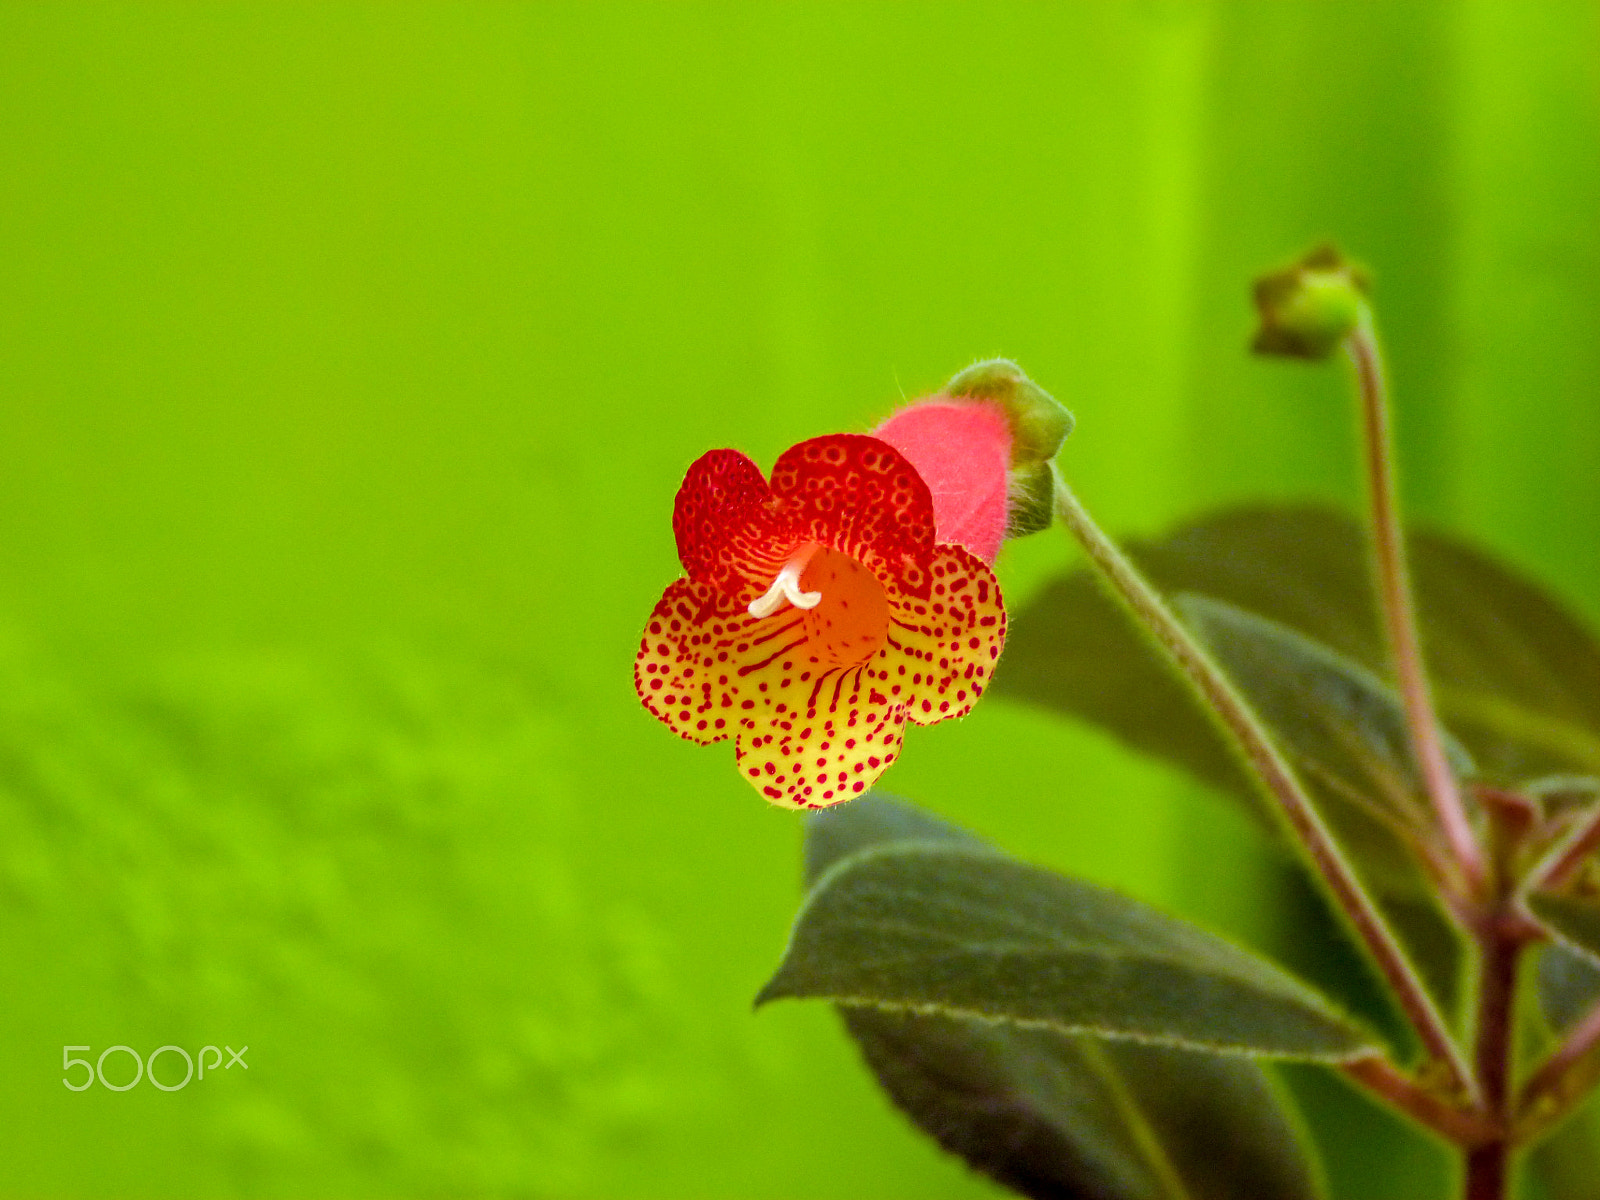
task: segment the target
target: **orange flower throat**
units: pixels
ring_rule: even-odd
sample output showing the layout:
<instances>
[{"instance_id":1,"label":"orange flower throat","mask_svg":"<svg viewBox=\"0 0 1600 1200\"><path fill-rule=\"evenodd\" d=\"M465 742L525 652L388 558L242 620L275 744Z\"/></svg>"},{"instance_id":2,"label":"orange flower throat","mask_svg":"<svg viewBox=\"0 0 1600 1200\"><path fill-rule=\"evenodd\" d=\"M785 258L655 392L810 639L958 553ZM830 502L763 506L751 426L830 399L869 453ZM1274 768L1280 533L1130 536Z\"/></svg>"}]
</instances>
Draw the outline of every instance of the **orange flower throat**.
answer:
<instances>
[{"instance_id":1,"label":"orange flower throat","mask_svg":"<svg viewBox=\"0 0 1600 1200\"><path fill-rule=\"evenodd\" d=\"M803 611L803 635L812 660L825 668L851 668L865 664L878 654L887 640L891 609L883 587L873 572L849 555L808 542L796 551L780 571L767 591L747 607L751 616L760 620L779 612L786 602Z\"/></svg>"}]
</instances>

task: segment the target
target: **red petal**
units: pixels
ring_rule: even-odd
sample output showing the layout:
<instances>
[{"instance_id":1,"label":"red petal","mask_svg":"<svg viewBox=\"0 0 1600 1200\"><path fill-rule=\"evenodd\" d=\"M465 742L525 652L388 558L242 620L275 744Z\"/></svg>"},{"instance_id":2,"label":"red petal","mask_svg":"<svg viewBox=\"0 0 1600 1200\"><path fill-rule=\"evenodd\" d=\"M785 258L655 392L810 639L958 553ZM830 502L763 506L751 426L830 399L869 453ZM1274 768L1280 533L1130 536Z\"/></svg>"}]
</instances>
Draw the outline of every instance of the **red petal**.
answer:
<instances>
[{"instance_id":1,"label":"red petal","mask_svg":"<svg viewBox=\"0 0 1600 1200\"><path fill-rule=\"evenodd\" d=\"M890 702L874 688L865 670L828 672L811 691L815 703L801 710L759 712L741 727L737 741L737 762L742 775L772 803L791 808L819 808L849 800L864 793L899 755L906 715L904 705Z\"/></svg>"},{"instance_id":2,"label":"red petal","mask_svg":"<svg viewBox=\"0 0 1600 1200\"><path fill-rule=\"evenodd\" d=\"M929 566L930 589L927 600L892 599L894 610L887 654L875 664L878 690L907 704L908 717L921 726L968 714L987 686L1004 643L1007 621L998 582L985 564L961 546L940 545Z\"/></svg>"},{"instance_id":3,"label":"red petal","mask_svg":"<svg viewBox=\"0 0 1600 1200\"><path fill-rule=\"evenodd\" d=\"M692 464L675 500L673 523L680 559L690 577L733 595L745 594L746 602L764 590L801 541L789 521L773 512L771 490L754 462L736 450L724 449L710 451Z\"/></svg>"},{"instance_id":4,"label":"red petal","mask_svg":"<svg viewBox=\"0 0 1600 1200\"><path fill-rule=\"evenodd\" d=\"M925 562L934 544L934 511L928 488L908 460L884 441L864 435L834 434L802 442L781 454L772 472L772 488L803 540L816 541L860 560L882 578L898 570L903 560Z\"/></svg>"}]
</instances>

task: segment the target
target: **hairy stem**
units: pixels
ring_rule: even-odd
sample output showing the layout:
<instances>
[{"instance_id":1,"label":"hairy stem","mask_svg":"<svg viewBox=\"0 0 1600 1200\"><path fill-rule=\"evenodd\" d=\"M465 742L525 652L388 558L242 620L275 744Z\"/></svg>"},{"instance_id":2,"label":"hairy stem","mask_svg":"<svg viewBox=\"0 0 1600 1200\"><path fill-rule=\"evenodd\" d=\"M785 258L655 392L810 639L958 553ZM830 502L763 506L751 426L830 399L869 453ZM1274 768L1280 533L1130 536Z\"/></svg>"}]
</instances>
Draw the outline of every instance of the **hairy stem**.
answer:
<instances>
[{"instance_id":1,"label":"hairy stem","mask_svg":"<svg viewBox=\"0 0 1600 1200\"><path fill-rule=\"evenodd\" d=\"M1386 384L1382 360L1370 311L1363 306L1362 318L1345 343L1361 393L1366 468L1372 520L1372 549L1381 611L1416 759L1439 823L1470 892L1480 892L1484 882L1484 861L1444 749L1423 662L1399 510Z\"/></svg>"},{"instance_id":2,"label":"hairy stem","mask_svg":"<svg viewBox=\"0 0 1600 1200\"><path fill-rule=\"evenodd\" d=\"M1355 873L1291 767L1260 720L1207 651L1176 618L1161 597L1125 555L1097 526L1058 472L1056 479L1057 511L1116 596L1167 655L1233 741L1272 797L1302 850L1390 986L1428 1054L1446 1067L1454 1090L1477 1101L1477 1087L1443 1019L1400 944Z\"/></svg>"}]
</instances>

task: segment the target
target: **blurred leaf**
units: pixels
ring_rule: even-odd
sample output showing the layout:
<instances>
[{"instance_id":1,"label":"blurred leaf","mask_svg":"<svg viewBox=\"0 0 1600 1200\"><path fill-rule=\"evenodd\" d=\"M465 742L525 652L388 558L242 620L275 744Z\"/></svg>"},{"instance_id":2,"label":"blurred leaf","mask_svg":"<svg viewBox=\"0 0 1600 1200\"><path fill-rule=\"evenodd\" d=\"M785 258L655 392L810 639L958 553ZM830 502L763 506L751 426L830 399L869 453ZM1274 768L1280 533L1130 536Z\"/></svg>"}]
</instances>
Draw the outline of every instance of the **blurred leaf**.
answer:
<instances>
[{"instance_id":1,"label":"blurred leaf","mask_svg":"<svg viewBox=\"0 0 1600 1200\"><path fill-rule=\"evenodd\" d=\"M1378 902L1385 918L1400 940L1425 984L1443 1012L1457 1012L1467 978L1465 972L1469 959L1467 947L1458 928L1430 892L1404 896L1378 896Z\"/></svg>"},{"instance_id":2,"label":"blurred leaf","mask_svg":"<svg viewBox=\"0 0 1600 1200\"><path fill-rule=\"evenodd\" d=\"M1228 603L1194 592L1177 596L1176 606L1261 714L1284 738L1287 748L1322 775L1337 777L1399 807L1409 805L1422 785L1412 757L1404 709L1397 694L1370 671L1295 630ZM1471 775L1474 769L1469 753L1446 733L1445 750L1457 775Z\"/></svg>"},{"instance_id":3,"label":"blurred leaf","mask_svg":"<svg viewBox=\"0 0 1600 1200\"><path fill-rule=\"evenodd\" d=\"M1404 710L1395 693L1368 670L1289 628L1221 601L1187 592L1176 598L1175 605L1255 710L1270 727L1369 880L1388 894L1420 894L1428 890L1418 875L1410 844L1431 820L1420 777L1411 754ZM1446 751L1458 776L1472 775L1471 757L1446 733Z\"/></svg>"},{"instance_id":4,"label":"blurred leaf","mask_svg":"<svg viewBox=\"0 0 1600 1200\"><path fill-rule=\"evenodd\" d=\"M857 852L838 862L819 879L800 912L784 961L756 1000L758 1005L780 997L813 998L1044 1026L1066 1033L1089 1032L1232 1052L1325 1061L1341 1061L1371 1048L1371 1040L1317 993L1263 959L1125 897L1021 863L988 849L935 842L893 842Z\"/></svg>"},{"instance_id":5,"label":"blurred leaf","mask_svg":"<svg viewBox=\"0 0 1600 1200\"><path fill-rule=\"evenodd\" d=\"M1595 1200L1600 1194L1600 1107L1592 1097L1587 1104L1561 1123L1551 1135L1531 1148L1527 1160L1527 1171L1541 1186L1543 1200Z\"/></svg>"},{"instance_id":6,"label":"blurred leaf","mask_svg":"<svg viewBox=\"0 0 1600 1200\"><path fill-rule=\"evenodd\" d=\"M1014 1191L1033 1198L1135 1200L1314 1197L1320 1193L1309 1157L1261 1069L1248 1061L1189 1050L942 1016L840 1005L841 1014L877 1077L896 1104L945 1148Z\"/></svg>"},{"instance_id":7,"label":"blurred leaf","mask_svg":"<svg viewBox=\"0 0 1600 1200\"><path fill-rule=\"evenodd\" d=\"M1476 549L1437 533L1414 533L1409 542L1428 659L1442 716L1455 729L1485 772L1514 779L1541 774L1600 771L1600 645L1576 618L1544 591ZM1259 807L1259 802L1219 736L1141 637L1082 568L1054 582L1016 615L996 688L1003 693L1102 724L1136 748L1161 755ZM1341 514L1315 507L1243 508L1201 519L1154 541L1130 543L1128 550L1164 592L1201 592L1289 626L1372 671L1387 672L1387 656L1375 617L1361 525Z\"/></svg>"},{"instance_id":8,"label":"blurred leaf","mask_svg":"<svg viewBox=\"0 0 1600 1200\"><path fill-rule=\"evenodd\" d=\"M915 1123L947 1149L1006 1186L1030 1197L1155 1198L1179 1194L1198 1200L1268 1196L1290 1199L1320 1195L1309 1154L1260 1065L1247 1059L972 1019L840 1004L840 1015L884 1089ZM806 879L812 883L839 859L876 845L910 841L985 846L981 840L909 804L871 795L807 818Z\"/></svg>"},{"instance_id":9,"label":"blurred leaf","mask_svg":"<svg viewBox=\"0 0 1600 1200\"><path fill-rule=\"evenodd\" d=\"M1600 966L1588 957L1558 941L1545 946L1539 956L1537 968L1537 985L1542 1010L1552 1030L1559 1032L1570 1026L1600 1001Z\"/></svg>"},{"instance_id":10,"label":"blurred leaf","mask_svg":"<svg viewBox=\"0 0 1600 1200\"><path fill-rule=\"evenodd\" d=\"M1161 655L1146 640L1088 570L1080 569L1058 578L1014 616L990 694L1016 698L1101 725L1137 751L1166 759L1242 802L1267 828L1277 829L1266 803L1226 740Z\"/></svg>"},{"instance_id":11,"label":"blurred leaf","mask_svg":"<svg viewBox=\"0 0 1600 1200\"><path fill-rule=\"evenodd\" d=\"M1527 898L1529 906L1536 915L1571 946L1600 962L1600 901L1592 897L1581 897L1564 894L1536 893Z\"/></svg>"},{"instance_id":12,"label":"blurred leaf","mask_svg":"<svg viewBox=\"0 0 1600 1200\"><path fill-rule=\"evenodd\" d=\"M1442 716L1475 750L1482 764L1511 779L1566 771L1600 773L1600 644L1575 616L1536 585L1471 546L1430 533L1413 539L1414 570L1427 650Z\"/></svg>"},{"instance_id":13,"label":"blurred leaf","mask_svg":"<svg viewBox=\"0 0 1600 1200\"><path fill-rule=\"evenodd\" d=\"M1584 812L1591 811L1600 803L1600 779L1583 775L1559 775L1543 777L1526 782L1519 790L1526 796L1537 802L1547 818L1562 817L1571 820L1579 820Z\"/></svg>"}]
</instances>

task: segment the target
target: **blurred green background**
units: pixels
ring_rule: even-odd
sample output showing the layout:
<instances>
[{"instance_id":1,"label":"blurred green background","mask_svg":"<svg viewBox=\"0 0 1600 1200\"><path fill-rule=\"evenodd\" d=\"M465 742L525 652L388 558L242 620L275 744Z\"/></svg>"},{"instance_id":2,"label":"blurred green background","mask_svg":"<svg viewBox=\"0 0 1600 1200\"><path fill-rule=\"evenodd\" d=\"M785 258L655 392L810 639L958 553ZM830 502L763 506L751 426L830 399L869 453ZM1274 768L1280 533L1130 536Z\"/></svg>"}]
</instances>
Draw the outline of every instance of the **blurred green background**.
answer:
<instances>
[{"instance_id":1,"label":"blurred green background","mask_svg":"<svg viewBox=\"0 0 1600 1200\"><path fill-rule=\"evenodd\" d=\"M1482 540L1600 620L1600 9L1579 0L1420 0L1416 3L1108 1L1059 4L0 5L0 1125L0 1195L970 1198L994 1193L913 1133L877 1094L825 1006L748 1007L781 950L798 891L798 825L738 779L728 749L684 745L637 706L629 672L641 622L676 568L669 508L686 464L710 446L735 445L765 463L803 437L869 425L979 356L1011 355L1078 413L1063 464L1104 524L1146 533L1233 500L1285 496L1357 504L1351 420L1338 373L1250 361L1247 280L1326 235L1374 267L1412 513ZM991 698L960 726L917 731L885 785L1032 857L1259 940L1272 926L1260 848L1226 804L1087 730ZM248 1045L247 1063L174 1092L62 1088L60 1047ZM1395 1139L1332 1169L1341 1194L1409 1196L1439 1165L1426 1147ZM1054 531L1007 549L999 568L1014 605L1071 557Z\"/></svg>"}]
</instances>

